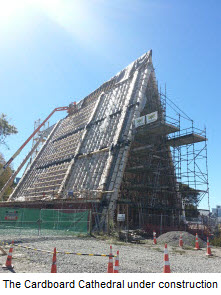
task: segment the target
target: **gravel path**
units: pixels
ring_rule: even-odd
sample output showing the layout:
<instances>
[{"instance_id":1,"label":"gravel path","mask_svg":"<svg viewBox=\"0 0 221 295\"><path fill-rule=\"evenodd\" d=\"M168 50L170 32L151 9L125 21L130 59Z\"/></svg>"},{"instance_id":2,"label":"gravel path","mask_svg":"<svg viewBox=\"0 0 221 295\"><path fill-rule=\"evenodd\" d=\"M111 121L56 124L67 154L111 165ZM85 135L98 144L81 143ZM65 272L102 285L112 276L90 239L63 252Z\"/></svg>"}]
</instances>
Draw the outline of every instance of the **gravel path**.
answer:
<instances>
[{"instance_id":1,"label":"gravel path","mask_svg":"<svg viewBox=\"0 0 221 295\"><path fill-rule=\"evenodd\" d=\"M39 238L35 237L17 240L14 243L40 249L51 251L56 247L57 251L86 253L91 254L109 254L110 244L113 248L113 255L118 249L120 252L120 273L162 273L164 261L164 245L159 243L153 246L152 240L145 240L143 244L138 244L115 242L108 240L101 240L91 237L72 237L62 238L57 237ZM171 272L180 273L221 273L221 248L212 248L212 257L206 257L206 247L198 251L184 245L184 249L168 245L169 256ZM57 271L61 273L103 273L107 272L108 257L100 257L64 254L57 253ZM14 272L21 273L47 273L51 271L52 253L40 252L19 247L14 246L12 258L12 263L14 266ZM6 256L2 255L0 250L0 273L6 273L10 270L3 270L1 266L5 264ZM8 252L9 246L0 246ZM6 241L1 236L0 241Z\"/></svg>"}]
</instances>

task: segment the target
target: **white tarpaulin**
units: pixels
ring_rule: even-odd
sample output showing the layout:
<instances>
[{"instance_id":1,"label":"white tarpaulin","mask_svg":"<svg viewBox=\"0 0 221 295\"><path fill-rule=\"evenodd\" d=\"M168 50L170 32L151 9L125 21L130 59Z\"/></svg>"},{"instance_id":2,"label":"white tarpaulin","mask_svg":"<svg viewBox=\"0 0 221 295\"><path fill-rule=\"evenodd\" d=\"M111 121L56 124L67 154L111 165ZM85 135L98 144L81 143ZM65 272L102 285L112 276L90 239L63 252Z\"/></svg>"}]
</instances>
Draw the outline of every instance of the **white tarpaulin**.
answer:
<instances>
[{"instance_id":1,"label":"white tarpaulin","mask_svg":"<svg viewBox=\"0 0 221 295\"><path fill-rule=\"evenodd\" d=\"M139 58L130 64L124 69L118 73L116 74L118 75L114 76L117 80L117 83L121 83L126 80L131 76L132 76L134 72L140 68L143 64L147 63L152 55L152 51L148 51L148 52L144 54Z\"/></svg>"}]
</instances>

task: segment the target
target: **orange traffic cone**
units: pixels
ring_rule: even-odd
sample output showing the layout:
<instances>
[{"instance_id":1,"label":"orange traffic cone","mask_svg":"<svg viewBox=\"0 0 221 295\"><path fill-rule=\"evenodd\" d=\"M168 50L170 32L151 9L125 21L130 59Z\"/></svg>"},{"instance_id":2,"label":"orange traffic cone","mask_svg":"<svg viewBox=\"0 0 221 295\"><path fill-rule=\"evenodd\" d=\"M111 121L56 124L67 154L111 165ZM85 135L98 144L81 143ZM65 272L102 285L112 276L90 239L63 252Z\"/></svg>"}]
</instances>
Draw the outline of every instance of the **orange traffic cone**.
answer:
<instances>
[{"instance_id":1,"label":"orange traffic cone","mask_svg":"<svg viewBox=\"0 0 221 295\"><path fill-rule=\"evenodd\" d=\"M114 273L119 273L119 251L117 251L117 258L116 256L115 262Z\"/></svg>"},{"instance_id":2,"label":"orange traffic cone","mask_svg":"<svg viewBox=\"0 0 221 295\"><path fill-rule=\"evenodd\" d=\"M157 244L156 236L156 232L154 230L153 235L153 244Z\"/></svg>"},{"instance_id":3,"label":"orange traffic cone","mask_svg":"<svg viewBox=\"0 0 221 295\"><path fill-rule=\"evenodd\" d=\"M13 269L14 267L12 264L12 254L14 241L12 241L9 251L6 262L6 264L2 266L2 268Z\"/></svg>"},{"instance_id":4,"label":"orange traffic cone","mask_svg":"<svg viewBox=\"0 0 221 295\"><path fill-rule=\"evenodd\" d=\"M182 234L180 234L179 244L179 248L180 246L182 249L183 245Z\"/></svg>"},{"instance_id":5,"label":"orange traffic cone","mask_svg":"<svg viewBox=\"0 0 221 295\"><path fill-rule=\"evenodd\" d=\"M110 273L113 273L113 259L112 250L112 246L110 246L109 263L108 261L108 271L106 272Z\"/></svg>"},{"instance_id":6,"label":"orange traffic cone","mask_svg":"<svg viewBox=\"0 0 221 295\"><path fill-rule=\"evenodd\" d=\"M194 249L196 250L200 250L198 238L198 234L196 232L196 236L195 247Z\"/></svg>"},{"instance_id":7,"label":"orange traffic cone","mask_svg":"<svg viewBox=\"0 0 221 295\"><path fill-rule=\"evenodd\" d=\"M163 273L168 273L172 272L170 270L170 266L168 253L167 244L165 244L164 257L164 264Z\"/></svg>"},{"instance_id":8,"label":"orange traffic cone","mask_svg":"<svg viewBox=\"0 0 221 295\"><path fill-rule=\"evenodd\" d=\"M209 241L209 239L207 236L207 251L206 255L208 256L212 256L211 249Z\"/></svg>"},{"instance_id":9,"label":"orange traffic cone","mask_svg":"<svg viewBox=\"0 0 221 295\"><path fill-rule=\"evenodd\" d=\"M57 273L56 258L56 248L54 248L53 259L51 270L51 273Z\"/></svg>"}]
</instances>

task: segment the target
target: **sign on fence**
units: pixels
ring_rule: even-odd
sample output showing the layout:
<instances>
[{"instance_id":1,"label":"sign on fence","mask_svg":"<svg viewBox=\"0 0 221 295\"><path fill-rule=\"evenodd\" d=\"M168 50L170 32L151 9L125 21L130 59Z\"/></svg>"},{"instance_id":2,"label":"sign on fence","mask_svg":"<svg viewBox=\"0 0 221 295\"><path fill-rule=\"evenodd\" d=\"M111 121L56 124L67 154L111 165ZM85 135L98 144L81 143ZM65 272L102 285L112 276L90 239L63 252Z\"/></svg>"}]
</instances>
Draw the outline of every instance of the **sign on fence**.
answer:
<instances>
[{"instance_id":1,"label":"sign on fence","mask_svg":"<svg viewBox=\"0 0 221 295\"><path fill-rule=\"evenodd\" d=\"M17 220L18 218L18 211L6 211L5 214L5 218L3 219L8 220Z\"/></svg>"},{"instance_id":2,"label":"sign on fence","mask_svg":"<svg viewBox=\"0 0 221 295\"><path fill-rule=\"evenodd\" d=\"M117 221L125 221L125 214L118 214L117 217Z\"/></svg>"}]
</instances>

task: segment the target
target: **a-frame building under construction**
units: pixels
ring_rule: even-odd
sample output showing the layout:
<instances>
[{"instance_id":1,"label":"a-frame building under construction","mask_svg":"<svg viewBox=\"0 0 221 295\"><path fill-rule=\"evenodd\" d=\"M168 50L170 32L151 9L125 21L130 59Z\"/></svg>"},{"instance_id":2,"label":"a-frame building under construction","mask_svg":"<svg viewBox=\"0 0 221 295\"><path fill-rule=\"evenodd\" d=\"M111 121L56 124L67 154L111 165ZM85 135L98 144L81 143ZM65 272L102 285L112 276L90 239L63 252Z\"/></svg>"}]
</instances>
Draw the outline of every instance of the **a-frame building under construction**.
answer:
<instances>
[{"instance_id":1,"label":"a-frame building under construction","mask_svg":"<svg viewBox=\"0 0 221 295\"><path fill-rule=\"evenodd\" d=\"M152 59L152 51L149 51L79 102L71 106L71 111L67 117L61 120L55 125L41 149L27 170L9 198L9 202L23 203L51 208L89 208L100 213L100 224L105 224L107 215L116 221L116 213L127 213L127 217L131 225L137 225L143 222L152 223L154 214L158 216L162 215L173 216L173 222L179 219L182 213L182 197L179 189L183 172L180 167L179 149L183 146L190 146L198 142L206 142L206 135L192 131L185 134L180 133L179 119L172 122L167 120L165 109L166 94L163 99L157 85ZM191 187L191 176L189 176L187 187Z\"/></svg>"}]
</instances>

